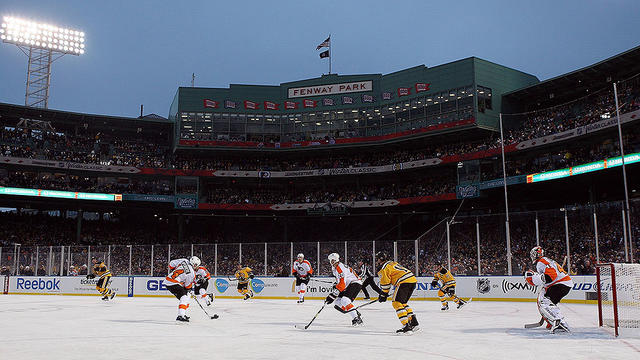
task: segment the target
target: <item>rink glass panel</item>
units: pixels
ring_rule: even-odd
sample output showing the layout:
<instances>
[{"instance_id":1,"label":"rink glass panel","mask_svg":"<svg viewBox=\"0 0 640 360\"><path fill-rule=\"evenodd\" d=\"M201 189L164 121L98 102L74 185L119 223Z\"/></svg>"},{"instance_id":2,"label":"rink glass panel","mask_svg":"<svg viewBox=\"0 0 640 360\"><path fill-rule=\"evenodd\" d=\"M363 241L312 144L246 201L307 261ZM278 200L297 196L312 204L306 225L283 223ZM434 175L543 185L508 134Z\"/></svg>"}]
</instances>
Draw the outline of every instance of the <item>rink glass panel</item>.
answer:
<instances>
[{"instance_id":1,"label":"rink glass panel","mask_svg":"<svg viewBox=\"0 0 640 360\"><path fill-rule=\"evenodd\" d=\"M240 263L239 252L239 244L218 244L218 253L217 264L218 276L224 275L225 276L230 276L234 275L237 269L237 265ZM244 264L241 265L245 266Z\"/></svg>"},{"instance_id":2,"label":"rink glass panel","mask_svg":"<svg viewBox=\"0 0 640 360\"><path fill-rule=\"evenodd\" d=\"M623 231L622 211L624 205L621 203L613 203L611 204L601 204L596 209L596 213L598 228L599 248L600 262L605 263L620 263L625 262L625 251ZM635 223L632 217L632 227L635 227L634 234L637 238L639 229L638 219L636 215ZM634 260L638 261L637 256Z\"/></svg>"},{"instance_id":3,"label":"rink glass panel","mask_svg":"<svg viewBox=\"0 0 640 360\"><path fill-rule=\"evenodd\" d=\"M398 240L396 243L397 255L397 259L398 263L414 273L416 270L415 241L413 240Z\"/></svg>"},{"instance_id":4,"label":"rink glass panel","mask_svg":"<svg viewBox=\"0 0 640 360\"><path fill-rule=\"evenodd\" d=\"M153 265L153 276L166 276L168 273L168 264L169 250L168 245L153 245L153 256L154 260Z\"/></svg>"},{"instance_id":5,"label":"rink glass panel","mask_svg":"<svg viewBox=\"0 0 640 360\"><path fill-rule=\"evenodd\" d=\"M215 244L193 244L193 255L198 257L201 261L201 266L203 266L209 271L212 276L215 276Z\"/></svg>"},{"instance_id":6,"label":"rink glass panel","mask_svg":"<svg viewBox=\"0 0 640 360\"><path fill-rule=\"evenodd\" d=\"M37 246L19 246L17 252L18 250L18 270L17 275L26 275L25 273L27 270L32 271L35 275L35 270L37 250Z\"/></svg>"},{"instance_id":7,"label":"rink glass panel","mask_svg":"<svg viewBox=\"0 0 640 360\"><path fill-rule=\"evenodd\" d=\"M393 260L395 259L394 252L394 241L392 240L378 240L376 241L375 242L375 251L376 255L382 251L388 255L389 259ZM377 273L380 269L377 264L374 264L373 269L373 271ZM377 256L376 258L376 262L377 262Z\"/></svg>"},{"instance_id":8,"label":"rink glass panel","mask_svg":"<svg viewBox=\"0 0 640 360\"><path fill-rule=\"evenodd\" d=\"M505 221L505 216L501 214L497 215L480 216L478 220L480 224L481 249L481 267L482 275L508 275L507 254L507 245Z\"/></svg>"},{"instance_id":9,"label":"rink glass panel","mask_svg":"<svg viewBox=\"0 0 640 360\"><path fill-rule=\"evenodd\" d=\"M318 242L302 242L296 243L295 241L292 245L293 247L293 251L290 255L290 251L285 255L285 259L288 259L287 264L288 269L289 267L289 273L291 273L291 267L292 263L296 260L297 254L301 253L304 255L305 259L309 261L311 265L315 272L315 275L320 275L331 276L331 272L327 273L328 272L321 273L320 265L323 262L327 263L327 258L321 256L318 259Z\"/></svg>"},{"instance_id":10,"label":"rink glass panel","mask_svg":"<svg viewBox=\"0 0 640 360\"><path fill-rule=\"evenodd\" d=\"M439 223L430 225L427 223L424 224L425 232L418 237L418 254L419 276L432 276L436 270L438 263L442 262L447 263L446 224L444 220Z\"/></svg>"},{"instance_id":11,"label":"rink glass panel","mask_svg":"<svg viewBox=\"0 0 640 360\"><path fill-rule=\"evenodd\" d=\"M347 249L349 260L349 264L359 275L362 262L366 263L371 271L373 271L373 241L352 241L347 243Z\"/></svg>"},{"instance_id":12,"label":"rink glass panel","mask_svg":"<svg viewBox=\"0 0 640 360\"><path fill-rule=\"evenodd\" d=\"M456 218L454 222L450 225L451 262L450 271L455 275L477 275L477 253L476 222L476 218L468 217L463 218Z\"/></svg>"},{"instance_id":13,"label":"rink glass panel","mask_svg":"<svg viewBox=\"0 0 640 360\"><path fill-rule=\"evenodd\" d=\"M67 254L68 258L68 263L67 270L70 271L72 266L78 273L78 275L86 276L89 267L90 261L88 258L88 254L89 246L69 246Z\"/></svg>"},{"instance_id":14,"label":"rink glass panel","mask_svg":"<svg viewBox=\"0 0 640 360\"><path fill-rule=\"evenodd\" d=\"M191 244L171 244L170 249L170 260L182 258L189 259L191 256L192 248Z\"/></svg>"},{"instance_id":15,"label":"rink glass panel","mask_svg":"<svg viewBox=\"0 0 640 360\"><path fill-rule=\"evenodd\" d=\"M317 267L321 275L328 276L332 276L333 273L331 265L328 260L328 255L332 253L338 253L340 256L340 261L346 264L349 264L348 253L345 257L345 242L341 241L339 242L320 242L320 257L321 261Z\"/></svg>"},{"instance_id":16,"label":"rink glass panel","mask_svg":"<svg viewBox=\"0 0 640 360\"><path fill-rule=\"evenodd\" d=\"M151 276L151 245L133 245L132 248L131 275L147 276Z\"/></svg>"},{"instance_id":17,"label":"rink glass panel","mask_svg":"<svg viewBox=\"0 0 640 360\"><path fill-rule=\"evenodd\" d=\"M242 261L243 266L249 266L253 271L254 275L259 276L264 275L265 269L265 248L264 243L250 243L241 245L242 255Z\"/></svg>"},{"instance_id":18,"label":"rink glass panel","mask_svg":"<svg viewBox=\"0 0 640 360\"><path fill-rule=\"evenodd\" d=\"M510 226L511 240L513 275L521 274L525 271L532 268L533 265L530 259L530 250L536 246L536 212L527 212L525 213L516 213L510 214ZM479 231L483 234L482 226ZM481 238L481 247L484 239Z\"/></svg>"},{"instance_id":19,"label":"rink glass panel","mask_svg":"<svg viewBox=\"0 0 640 360\"><path fill-rule=\"evenodd\" d=\"M593 210L590 206L586 208L567 208L567 221L569 233L569 245L571 269L570 267L571 274L588 275L596 274L593 266L596 257L595 244ZM570 270L567 264L565 270ZM558 259L555 261L562 261Z\"/></svg>"},{"instance_id":20,"label":"rink glass panel","mask_svg":"<svg viewBox=\"0 0 640 360\"><path fill-rule=\"evenodd\" d=\"M291 272L290 266L291 260L291 243L267 243L267 276L289 276ZM312 253L305 253L305 258L311 262L313 268L317 257ZM298 255L295 252L293 256Z\"/></svg>"},{"instance_id":21,"label":"rink glass panel","mask_svg":"<svg viewBox=\"0 0 640 360\"><path fill-rule=\"evenodd\" d=\"M110 263L110 268L112 275L117 276L125 276L129 275L130 246L124 245L111 245Z\"/></svg>"}]
</instances>

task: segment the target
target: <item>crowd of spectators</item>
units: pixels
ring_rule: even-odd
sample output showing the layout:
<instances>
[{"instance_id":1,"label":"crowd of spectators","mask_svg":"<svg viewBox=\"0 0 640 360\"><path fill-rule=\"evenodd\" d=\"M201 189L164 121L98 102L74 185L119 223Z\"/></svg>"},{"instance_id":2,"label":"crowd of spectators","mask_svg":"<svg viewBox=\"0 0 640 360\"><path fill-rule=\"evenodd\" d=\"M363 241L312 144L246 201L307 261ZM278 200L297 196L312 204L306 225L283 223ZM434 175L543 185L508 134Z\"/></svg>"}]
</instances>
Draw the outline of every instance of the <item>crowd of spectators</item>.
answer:
<instances>
[{"instance_id":1,"label":"crowd of spectators","mask_svg":"<svg viewBox=\"0 0 640 360\"><path fill-rule=\"evenodd\" d=\"M44 172L16 171L6 170L0 169L0 186L46 189L49 190L114 193L155 194L174 195L173 186L171 180L162 180L147 178L131 177L133 178L93 177L81 176L69 174Z\"/></svg>"},{"instance_id":2,"label":"crowd of spectators","mask_svg":"<svg viewBox=\"0 0 640 360\"><path fill-rule=\"evenodd\" d=\"M125 138L86 131L76 134L4 127L0 129L0 155L98 164L142 167L211 170L255 170L288 171L315 169L375 166L478 152L500 147L500 138L497 134L483 139L452 141L423 146L416 149L378 152L365 152L357 154L310 156L293 159L263 156L234 158L214 156L176 155L170 153L168 142L161 144L155 139ZM518 115L506 116L505 123L520 125L505 131L505 143L510 144L533 139L596 122L615 115L615 104L611 89L606 89L581 99L548 109ZM636 77L619 87L621 114L640 109L640 77Z\"/></svg>"},{"instance_id":3,"label":"crowd of spectators","mask_svg":"<svg viewBox=\"0 0 640 360\"><path fill-rule=\"evenodd\" d=\"M166 272L169 259L194 255L199 256L212 273L225 276L233 274L238 263L251 267L257 275L288 276L290 270L291 254L304 253L320 275L330 275L330 269L325 257L330 253L339 252L350 266L356 266L359 261L372 262L375 240L375 251L384 250L393 255L395 246L398 262L413 270L418 264L418 275L430 276L440 264L447 264L446 224L442 222L425 235L415 236L420 232L409 232L409 236L418 239L418 249L414 240L397 240L384 232L392 227L390 223L375 224L375 220L334 229L317 222L323 230L308 232L303 225L292 231L292 243L277 242L277 234L264 234L264 228L237 230L237 238L209 234L205 236L195 229L180 242L173 236L167 235L166 225L126 225L101 221L83 221L81 240L76 240L76 220L44 215L1 214L0 233L1 244L0 261L0 272L13 275L17 263L19 274L34 274L77 275L87 274L87 266L93 257L107 262L115 274L150 275L163 276ZM513 274L519 274L530 268L529 250L536 245L536 216L538 220L539 242L548 256L565 265L573 274L593 274L597 260L592 208L567 209L571 267L568 268L564 214L559 210L512 214L510 221L511 246ZM451 271L458 275L503 275L507 273L507 258L504 219L502 215L461 217L450 225ZM620 204L601 204L596 207L598 226L598 251L600 262L624 262L626 249L623 240ZM636 262L640 257L640 218L637 211L632 211L634 241L633 249ZM478 272L478 248L476 230L476 220L480 229L480 272ZM15 249L19 249L17 262L14 258ZM637 210L640 203L634 202L632 207ZM244 240L241 245L231 241Z\"/></svg>"}]
</instances>

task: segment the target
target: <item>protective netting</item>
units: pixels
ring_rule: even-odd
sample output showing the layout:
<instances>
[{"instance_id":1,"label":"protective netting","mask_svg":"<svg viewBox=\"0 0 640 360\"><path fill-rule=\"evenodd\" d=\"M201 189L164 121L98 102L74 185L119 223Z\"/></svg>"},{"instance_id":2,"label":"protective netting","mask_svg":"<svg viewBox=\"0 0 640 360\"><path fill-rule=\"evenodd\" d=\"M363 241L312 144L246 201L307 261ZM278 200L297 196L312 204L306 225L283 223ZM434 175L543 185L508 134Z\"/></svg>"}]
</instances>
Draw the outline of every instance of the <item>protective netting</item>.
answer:
<instances>
[{"instance_id":1,"label":"protective netting","mask_svg":"<svg viewBox=\"0 0 640 360\"><path fill-rule=\"evenodd\" d=\"M616 263L612 264L604 264L598 265L598 277L599 285L598 289L600 301L599 302L599 314L601 321L601 325L616 328L616 336L619 328L623 328L640 329L640 264L623 264Z\"/></svg>"}]
</instances>

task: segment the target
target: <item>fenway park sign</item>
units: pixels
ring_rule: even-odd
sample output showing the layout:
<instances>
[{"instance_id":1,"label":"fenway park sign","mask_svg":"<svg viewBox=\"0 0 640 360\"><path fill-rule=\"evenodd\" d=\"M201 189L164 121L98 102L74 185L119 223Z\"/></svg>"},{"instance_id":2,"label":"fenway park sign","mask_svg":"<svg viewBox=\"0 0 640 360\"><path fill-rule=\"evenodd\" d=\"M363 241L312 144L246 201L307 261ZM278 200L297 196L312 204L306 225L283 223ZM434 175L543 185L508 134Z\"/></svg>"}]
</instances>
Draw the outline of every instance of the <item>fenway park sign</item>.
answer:
<instances>
[{"instance_id":1,"label":"fenway park sign","mask_svg":"<svg viewBox=\"0 0 640 360\"><path fill-rule=\"evenodd\" d=\"M372 81L359 81L361 82L340 83L306 87L292 88L288 88L288 97L291 98L305 97L327 95L331 95L348 93L359 92L372 91Z\"/></svg>"}]
</instances>

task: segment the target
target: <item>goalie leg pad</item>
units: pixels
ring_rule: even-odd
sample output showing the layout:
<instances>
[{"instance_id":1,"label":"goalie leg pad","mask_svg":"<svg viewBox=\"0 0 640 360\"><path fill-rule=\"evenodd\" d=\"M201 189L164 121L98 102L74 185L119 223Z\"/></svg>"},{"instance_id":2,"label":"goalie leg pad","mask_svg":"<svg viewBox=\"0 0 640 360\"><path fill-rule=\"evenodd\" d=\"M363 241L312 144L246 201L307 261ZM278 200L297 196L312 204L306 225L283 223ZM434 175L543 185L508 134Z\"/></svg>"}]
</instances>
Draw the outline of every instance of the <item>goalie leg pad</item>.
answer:
<instances>
[{"instance_id":1,"label":"goalie leg pad","mask_svg":"<svg viewBox=\"0 0 640 360\"><path fill-rule=\"evenodd\" d=\"M549 298L545 296L545 291L542 291L538 298L538 306L540 314L550 323L552 323L557 320L562 320L563 318L562 314L560 310Z\"/></svg>"}]
</instances>

